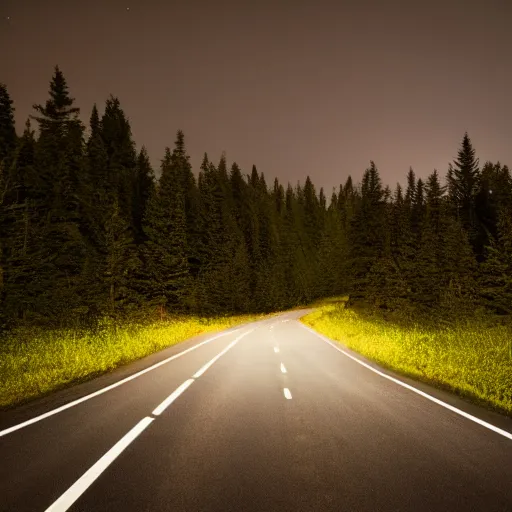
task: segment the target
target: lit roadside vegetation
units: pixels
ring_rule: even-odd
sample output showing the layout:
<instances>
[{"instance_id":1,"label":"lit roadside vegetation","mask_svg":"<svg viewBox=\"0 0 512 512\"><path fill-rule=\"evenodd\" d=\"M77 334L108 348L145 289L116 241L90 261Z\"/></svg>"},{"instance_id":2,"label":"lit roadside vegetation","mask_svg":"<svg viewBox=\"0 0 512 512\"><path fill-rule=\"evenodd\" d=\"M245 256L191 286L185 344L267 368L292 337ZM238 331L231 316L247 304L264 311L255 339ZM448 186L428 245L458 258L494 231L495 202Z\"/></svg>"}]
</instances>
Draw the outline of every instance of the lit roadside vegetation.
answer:
<instances>
[{"instance_id":1,"label":"lit roadside vegetation","mask_svg":"<svg viewBox=\"0 0 512 512\"><path fill-rule=\"evenodd\" d=\"M386 320L382 314L362 310L345 308L345 300L335 299L319 305L318 309L301 319L304 323L319 332L385 367L405 375L453 392L472 401L512 416L512 326L503 325L491 318L473 319L456 322L449 325L435 324L427 320L420 322Z\"/></svg>"},{"instance_id":2,"label":"lit roadside vegetation","mask_svg":"<svg viewBox=\"0 0 512 512\"><path fill-rule=\"evenodd\" d=\"M46 394L50 392L94 377L183 341L198 334L219 331L241 324L261 319L262 314L213 318L185 317L146 324L135 323L117 327L106 323L94 331L77 332L72 330L19 329L0 341L0 408L6 408Z\"/></svg>"}]
</instances>

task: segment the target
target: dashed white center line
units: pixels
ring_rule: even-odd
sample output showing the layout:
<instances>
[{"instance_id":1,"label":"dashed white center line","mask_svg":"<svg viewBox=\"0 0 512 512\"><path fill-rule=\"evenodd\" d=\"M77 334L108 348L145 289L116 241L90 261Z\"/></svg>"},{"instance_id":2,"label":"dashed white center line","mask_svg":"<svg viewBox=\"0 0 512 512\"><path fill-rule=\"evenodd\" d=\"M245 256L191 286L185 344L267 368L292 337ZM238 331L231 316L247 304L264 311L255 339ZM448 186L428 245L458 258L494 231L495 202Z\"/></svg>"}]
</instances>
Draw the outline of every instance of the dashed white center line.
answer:
<instances>
[{"instance_id":1,"label":"dashed white center line","mask_svg":"<svg viewBox=\"0 0 512 512\"><path fill-rule=\"evenodd\" d=\"M283 390L285 398L290 400L291 398L292 400L292 396L290 390L288 388L284 388L284 390Z\"/></svg>"},{"instance_id":2,"label":"dashed white center line","mask_svg":"<svg viewBox=\"0 0 512 512\"><path fill-rule=\"evenodd\" d=\"M287 373L287 371L283 363L281 363L280 367L281 371L283 374L286 373Z\"/></svg>"},{"instance_id":3,"label":"dashed white center line","mask_svg":"<svg viewBox=\"0 0 512 512\"><path fill-rule=\"evenodd\" d=\"M274 351L275 353L279 353L279 347L274 347Z\"/></svg>"}]
</instances>

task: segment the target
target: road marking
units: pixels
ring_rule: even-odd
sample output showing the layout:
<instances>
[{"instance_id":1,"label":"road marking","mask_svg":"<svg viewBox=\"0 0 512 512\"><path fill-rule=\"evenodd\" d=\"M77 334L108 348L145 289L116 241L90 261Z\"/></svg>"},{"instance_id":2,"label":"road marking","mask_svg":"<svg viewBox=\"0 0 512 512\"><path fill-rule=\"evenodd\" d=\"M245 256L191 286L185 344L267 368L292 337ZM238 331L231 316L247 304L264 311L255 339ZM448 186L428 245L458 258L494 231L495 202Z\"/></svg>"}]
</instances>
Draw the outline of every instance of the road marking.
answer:
<instances>
[{"instance_id":1,"label":"road marking","mask_svg":"<svg viewBox=\"0 0 512 512\"><path fill-rule=\"evenodd\" d=\"M189 379L183 383L157 407L153 410L152 414L156 416L160 415L163 411L179 397L194 381L194 379Z\"/></svg>"},{"instance_id":2,"label":"road marking","mask_svg":"<svg viewBox=\"0 0 512 512\"><path fill-rule=\"evenodd\" d=\"M154 418L145 417L134 427L104 455L88 470L62 495L44 512L66 512L75 502L110 465L129 445L135 439L154 421Z\"/></svg>"},{"instance_id":3,"label":"road marking","mask_svg":"<svg viewBox=\"0 0 512 512\"><path fill-rule=\"evenodd\" d=\"M410 390L427 399L447 409L507 438L512 440L512 433L504 430L461 410L438 399L412 386L386 374L376 369L364 362L358 359L338 346L328 338L316 332L299 321L300 325L323 340L337 350L346 356L375 373L405 388Z\"/></svg>"},{"instance_id":4,"label":"road marking","mask_svg":"<svg viewBox=\"0 0 512 512\"><path fill-rule=\"evenodd\" d=\"M241 339L245 336L252 332L252 330L246 332L239 336L224 349L207 363L199 370L193 375L194 379L198 378L205 373L207 369L211 366L223 355L229 350Z\"/></svg>"},{"instance_id":5,"label":"road marking","mask_svg":"<svg viewBox=\"0 0 512 512\"><path fill-rule=\"evenodd\" d=\"M281 371L283 374L286 373L287 373L287 371L283 363L281 363L280 367Z\"/></svg>"},{"instance_id":6,"label":"road marking","mask_svg":"<svg viewBox=\"0 0 512 512\"><path fill-rule=\"evenodd\" d=\"M240 328L233 331L221 333L195 345L185 350L134 374L104 388L52 410L28 420L0 431L0 437L7 435L13 432L42 420L54 415L79 404L100 395L134 379L176 359L194 350L223 336L239 331Z\"/></svg>"},{"instance_id":7,"label":"road marking","mask_svg":"<svg viewBox=\"0 0 512 512\"><path fill-rule=\"evenodd\" d=\"M279 353L279 347L274 347L274 351L275 353Z\"/></svg>"},{"instance_id":8,"label":"road marking","mask_svg":"<svg viewBox=\"0 0 512 512\"><path fill-rule=\"evenodd\" d=\"M44 512L66 512L75 502L124 450L155 418L147 417L142 420L119 441L87 471L56 501ZM252 329L239 336L224 349L198 371L194 376L183 383L158 406L153 410L152 414L158 416L170 405L199 377L216 361L240 340L255 329Z\"/></svg>"},{"instance_id":9,"label":"road marking","mask_svg":"<svg viewBox=\"0 0 512 512\"><path fill-rule=\"evenodd\" d=\"M284 390L283 390L285 398L290 400L291 398L292 400L292 396L290 390L288 388L284 388Z\"/></svg>"}]
</instances>

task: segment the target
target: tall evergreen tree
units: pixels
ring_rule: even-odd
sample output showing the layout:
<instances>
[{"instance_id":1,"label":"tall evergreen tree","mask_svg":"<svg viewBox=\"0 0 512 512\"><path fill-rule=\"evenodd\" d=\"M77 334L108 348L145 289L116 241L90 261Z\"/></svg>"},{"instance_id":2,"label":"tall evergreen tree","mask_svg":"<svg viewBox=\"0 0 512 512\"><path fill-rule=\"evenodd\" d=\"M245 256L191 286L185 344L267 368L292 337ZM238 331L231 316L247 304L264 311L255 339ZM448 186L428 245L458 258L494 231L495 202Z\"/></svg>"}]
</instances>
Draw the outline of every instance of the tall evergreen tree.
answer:
<instances>
[{"instance_id":1,"label":"tall evergreen tree","mask_svg":"<svg viewBox=\"0 0 512 512\"><path fill-rule=\"evenodd\" d=\"M219 313L234 310L238 311L247 304L249 276L249 265L247 252L242 233L237 226L234 212L235 208L231 185L227 172L227 161L223 153L217 168L208 161L206 155L202 165L201 192L206 222L208 226L206 244L207 253L206 264L200 275L199 286L202 304L206 311Z\"/></svg>"},{"instance_id":2,"label":"tall evergreen tree","mask_svg":"<svg viewBox=\"0 0 512 512\"><path fill-rule=\"evenodd\" d=\"M111 205L117 199L121 213L126 220L132 225L132 208L133 192L137 163L137 156L134 142L132 136L130 124L123 110L117 97L111 96L106 101L105 110L101 120L101 135L107 156L106 189Z\"/></svg>"},{"instance_id":3,"label":"tall evergreen tree","mask_svg":"<svg viewBox=\"0 0 512 512\"><path fill-rule=\"evenodd\" d=\"M449 199L454 209L455 214L460 221L463 227L469 234L470 240L475 250L479 251L481 249L478 237L478 228L475 207L475 197L477 193L480 175L479 166L479 161L476 157L474 148L467 133L465 133L458 154L458 158L454 161L454 165L450 169L447 178L449 185Z\"/></svg>"},{"instance_id":4,"label":"tall evergreen tree","mask_svg":"<svg viewBox=\"0 0 512 512\"><path fill-rule=\"evenodd\" d=\"M120 313L126 312L130 306L138 305L142 298L137 296L134 292L134 276L140 273L141 262L138 256L130 227L121 214L118 204L115 201L110 210L110 214L105 226L106 240L106 256L104 276L105 283L108 288L108 306L107 310L111 316L115 317Z\"/></svg>"},{"instance_id":5,"label":"tall evergreen tree","mask_svg":"<svg viewBox=\"0 0 512 512\"><path fill-rule=\"evenodd\" d=\"M491 238L491 242L487 249L486 261L481 265L480 292L484 304L500 314L512 314L512 209L509 205L508 209L501 211L499 215L497 238Z\"/></svg>"},{"instance_id":6,"label":"tall evergreen tree","mask_svg":"<svg viewBox=\"0 0 512 512\"><path fill-rule=\"evenodd\" d=\"M144 220L144 231L146 238L142 252L142 258L145 271L140 287L147 301L152 305L165 306L169 311L183 310L189 282L189 275L186 250L186 226L184 193L173 163L170 149L166 148L165 155L161 164L161 175L155 192L149 201Z\"/></svg>"},{"instance_id":7,"label":"tall evergreen tree","mask_svg":"<svg viewBox=\"0 0 512 512\"><path fill-rule=\"evenodd\" d=\"M480 259L483 259L484 253L481 248L490 244L491 239L496 238L498 229L498 219L502 211L505 211L512 202L512 178L506 165L502 167L500 163L493 164L487 161L483 166L479 181L477 193L475 199L475 207L479 230L479 239Z\"/></svg>"},{"instance_id":8,"label":"tall evergreen tree","mask_svg":"<svg viewBox=\"0 0 512 512\"><path fill-rule=\"evenodd\" d=\"M186 221L186 247L189 270L193 278L197 278L202 264L200 242L203 232L205 228L201 200L198 187L195 178L193 174L189 156L186 151L183 131L178 130L175 143L175 147L171 156L171 161L182 191L183 191L185 219Z\"/></svg>"},{"instance_id":9,"label":"tall evergreen tree","mask_svg":"<svg viewBox=\"0 0 512 512\"><path fill-rule=\"evenodd\" d=\"M38 291L37 282L37 273L38 252L41 242L39 233L37 229L38 219L34 198L36 194L34 189L38 183L38 175L35 164L35 156L36 140L28 120L25 129L18 146L15 158L10 170L0 206L0 217L2 222L1 243L3 251L1 260L3 297L2 309L5 313L4 322L15 321L26 318L30 311L34 311L36 307Z\"/></svg>"},{"instance_id":10,"label":"tall evergreen tree","mask_svg":"<svg viewBox=\"0 0 512 512\"><path fill-rule=\"evenodd\" d=\"M355 296L366 297L370 281L369 271L384 253L386 234L386 216L383 190L380 177L374 162L372 161L370 166L364 173L361 190L361 203L352 220L349 233L350 247L349 259L351 276L353 280L352 287Z\"/></svg>"},{"instance_id":11,"label":"tall evergreen tree","mask_svg":"<svg viewBox=\"0 0 512 512\"><path fill-rule=\"evenodd\" d=\"M13 103L4 84L0 83L0 169L4 174L8 172L9 167L13 160L17 142L17 137L15 127L14 112Z\"/></svg>"},{"instance_id":12,"label":"tall evergreen tree","mask_svg":"<svg viewBox=\"0 0 512 512\"><path fill-rule=\"evenodd\" d=\"M42 243L37 260L38 266L38 280L41 291L37 307L38 312L55 319L64 320L73 316L73 311L80 307L80 280L87 252L85 240L80 230L81 224L81 206L79 194L83 159L83 134L84 128L78 117L79 109L73 106L74 99L70 97L66 80L57 66L50 85L50 97L44 105L33 105L38 115L34 116L39 125L39 137L36 147L36 165L40 179L33 198L37 208L38 220Z\"/></svg>"},{"instance_id":13,"label":"tall evergreen tree","mask_svg":"<svg viewBox=\"0 0 512 512\"><path fill-rule=\"evenodd\" d=\"M155 179L153 170L150 163L149 156L145 147L143 146L138 156L135 170L133 188L133 195L131 203L132 207L132 215L134 227L135 242L139 244L143 243L145 239L143 228L143 221L149 201L154 192L155 186Z\"/></svg>"}]
</instances>

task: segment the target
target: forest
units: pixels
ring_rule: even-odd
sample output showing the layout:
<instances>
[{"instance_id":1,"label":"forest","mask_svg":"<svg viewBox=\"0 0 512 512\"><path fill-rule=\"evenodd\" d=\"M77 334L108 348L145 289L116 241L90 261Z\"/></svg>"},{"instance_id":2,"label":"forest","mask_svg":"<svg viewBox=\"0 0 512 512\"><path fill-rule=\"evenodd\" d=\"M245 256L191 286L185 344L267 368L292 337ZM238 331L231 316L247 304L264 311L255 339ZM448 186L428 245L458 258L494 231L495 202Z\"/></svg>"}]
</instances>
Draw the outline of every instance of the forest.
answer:
<instances>
[{"instance_id":1,"label":"forest","mask_svg":"<svg viewBox=\"0 0 512 512\"><path fill-rule=\"evenodd\" d=\"M6 85L0 85L0 324L5 332L23 324L50 327L92 327L106 317L121 320L143 310L163 314L221 315L271 312L308 304L319 298L343 294L378 310L400 310L403 314L470 315L477 309L506 317L512 313L512 177L508 167L498 162L480 163L467 132L462 138L455 161L441 174L435 169L424 181L409 168L405 187L383 185L375 162L370 161L359 182L340 169L340 186L328 194L322 189L317 190L310 177L297 184L269 182L255 166L247 173L223 154L213 160L206 153L198 172L193 171L181 130L174 135L171 147L163 148L160 169L155 174L145 147L137 151L128 119L117 97L109 96L101 112L94 106L85 127L61 69L56 67L50 83L49 97L44 105L36 105L21 135L15 130L14 107Z\"/></svg>"}]
</instances>

